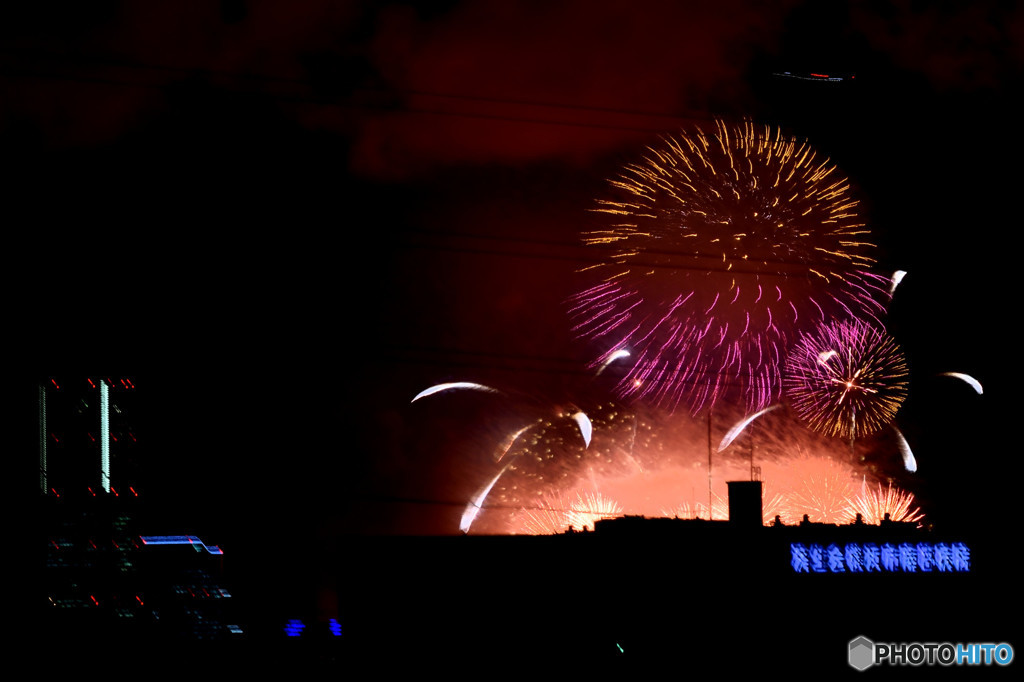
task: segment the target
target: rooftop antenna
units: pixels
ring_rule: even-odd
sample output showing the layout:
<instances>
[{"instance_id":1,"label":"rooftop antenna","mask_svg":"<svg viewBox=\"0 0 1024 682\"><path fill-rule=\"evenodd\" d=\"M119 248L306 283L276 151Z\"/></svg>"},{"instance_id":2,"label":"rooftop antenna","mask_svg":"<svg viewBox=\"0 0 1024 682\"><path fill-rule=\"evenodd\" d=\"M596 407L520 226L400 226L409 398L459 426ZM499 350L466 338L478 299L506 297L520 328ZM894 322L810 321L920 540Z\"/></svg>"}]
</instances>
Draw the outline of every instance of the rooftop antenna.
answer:
<instances>
[{"instance_id":1,"label":"rooftop antenna","mask_svg":"<svg viewBox=\"0 0 1024 682\"><path fill-rule=\"evenodd\" d=\"M712 433L712 412L709 408L708 413L708 426L707 430L708 442L708 493L709 497L708 510L708 521L713 520L712 507L713 500L712 487L712 457L713 451L711 431Z\"/></svg>"}]
</instances>

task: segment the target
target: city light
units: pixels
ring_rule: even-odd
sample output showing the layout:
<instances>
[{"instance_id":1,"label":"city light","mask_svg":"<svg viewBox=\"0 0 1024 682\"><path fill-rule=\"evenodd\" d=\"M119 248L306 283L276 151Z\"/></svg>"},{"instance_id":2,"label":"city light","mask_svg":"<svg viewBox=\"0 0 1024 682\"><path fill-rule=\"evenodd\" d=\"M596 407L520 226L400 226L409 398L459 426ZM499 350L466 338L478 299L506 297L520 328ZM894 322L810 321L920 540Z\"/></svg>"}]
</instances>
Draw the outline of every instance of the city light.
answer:
<instances>
[{"instance_id":1,"label":"city light","mask_svg":"<svg viewBox=\"0 0 1024 682\"><path fill-rule=\"evenodd\" d=\"M190 535L172 535L170 536L139 536L142 543L146 545L190 545L194 547L196 551L204 550L210 554L220 555L224 553L219 547L205 545L198 537Z\"/></svg>"}]
</instances>

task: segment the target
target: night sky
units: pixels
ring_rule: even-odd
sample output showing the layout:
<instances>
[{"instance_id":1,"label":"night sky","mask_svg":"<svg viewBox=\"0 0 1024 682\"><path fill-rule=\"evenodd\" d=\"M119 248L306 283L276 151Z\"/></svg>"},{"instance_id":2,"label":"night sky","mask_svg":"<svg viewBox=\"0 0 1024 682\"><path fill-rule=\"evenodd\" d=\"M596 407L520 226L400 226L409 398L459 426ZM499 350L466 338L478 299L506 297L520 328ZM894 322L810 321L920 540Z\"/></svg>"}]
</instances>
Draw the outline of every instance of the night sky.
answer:
<instances>
[{"instance_id":1,"label":"night sky","mask_svg":"<svg viewBox=\"0 0 1024 682\"><path fill-rule=\"evenodd\" d=\"M1020 467L1010 386L1017 383L1016 233L1020 147L1018 91L1024 59L1024 11L1004 2L944 3L942 11L914 2L646 3L272 2L225 0L181 3L38 3L0 10L0 141L4 163L14 363L29 382L48 375L111 374L135 377L154 495L211 542L252 548L273 535L315 544L336 533L451 533L468 481L449 455L423 446L408 408L411 397L431 383L464 379L492 381L559 402L569 397L589 357L569 333L563 302L577 287L573 272L587 256L577 240L607 179L661 135L718 118L765 122L807 139L853 180L884 267L909 272L892 305L889 330L904 347L915 379L901 422L917 449L921 478L915 488L942 523L985 522L1000 534L1016 526L1017 505L1001 496L1014 492ZM986 385L983 398L934 377L945 370L970 373ZM446 422L475 439L472 409ZM787 78L782 73L844 75L840 82Z\"/></svg>"}]
</instances>

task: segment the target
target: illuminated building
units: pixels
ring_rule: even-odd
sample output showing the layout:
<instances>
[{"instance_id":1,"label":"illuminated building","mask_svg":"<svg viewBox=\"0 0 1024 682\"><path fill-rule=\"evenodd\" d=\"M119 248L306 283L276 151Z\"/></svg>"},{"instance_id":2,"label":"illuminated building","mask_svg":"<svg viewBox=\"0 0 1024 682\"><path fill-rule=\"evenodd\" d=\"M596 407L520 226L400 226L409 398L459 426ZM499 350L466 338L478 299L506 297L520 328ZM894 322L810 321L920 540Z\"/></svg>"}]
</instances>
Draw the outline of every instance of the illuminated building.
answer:
<instances>
[{"instance_id":1,"label":"illuminated building","mask_svg":"<svg viewBox=\"0 0 1024 682\"><path fill-rule=\"evenodd\" d=\"M42 554L42 627L55 641L64 644L133 645L230 639L242 634L230 590L226 587L222 551L193 535L151 535L148 502L138 491L140 445L132 420L136 389L132 380L103 377L68 381L49 379L39 386L39 515L45 548Z\"/></svg>"},{"instance_id":2,"label":"illuminated building","mask_svg":"<svg viewBox=\"0 0 1024 682\"><path fill-rule=\"evenodd\" d=\"M44 495L83 497L101 494L132 495L131 483L137 475L134 453L137 446L137 439L131 419L136 390L134 384L129 378L110 379L105 377L65 381L51 378L39 384L39 487Z\"/></svg>"}]
</instances>

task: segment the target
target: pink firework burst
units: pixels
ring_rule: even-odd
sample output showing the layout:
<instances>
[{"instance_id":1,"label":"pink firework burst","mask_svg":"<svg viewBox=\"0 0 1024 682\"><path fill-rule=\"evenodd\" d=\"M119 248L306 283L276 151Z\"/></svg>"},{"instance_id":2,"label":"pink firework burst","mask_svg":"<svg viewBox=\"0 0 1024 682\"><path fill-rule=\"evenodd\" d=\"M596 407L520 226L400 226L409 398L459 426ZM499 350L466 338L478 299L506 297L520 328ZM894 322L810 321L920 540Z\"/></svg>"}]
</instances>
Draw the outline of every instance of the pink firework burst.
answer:
<instances>
[{"instance_id":1,"label":"pink firework burst","mask_svg":"<svg viewBox=\"0 0 1024 682\"><path fill-rule=\"evenodd\" d=\"M583 241L601 255L599 263L584 270L596 282L570 299L570 313L575 334L604 346L593 366L626 366L617 382L619 398L635 398L673 409L685 403L695 415L727 394L740 395L750 410L764 408L781 393L781 367L789 344L799 330L811 328L834 314L878 320L889 299L888 279L870 272L873 249L847 179L808 145L783 136L779 130L747 123L735 126L719 121L711 134L700 131L669 138L610 182L614 197L599 201L595 211L608 218L608 225L585 233Z\"/></svg>"},{"instance_id":2,"label":"pink firework burst","mask_svg":"<svg viewBox=\"0 0 1024 682\"><path fill-rule=\"evenodd\" d=\"M787 358L784 375L785 391L792 407L799 417L813 429L829 436L838 436L851 439L873 433L892 421L908 392L909 373L902 351L891 336L864 322L853 320L825 325L812 332L801 336Z\"/></svg>"}]
</instances>

